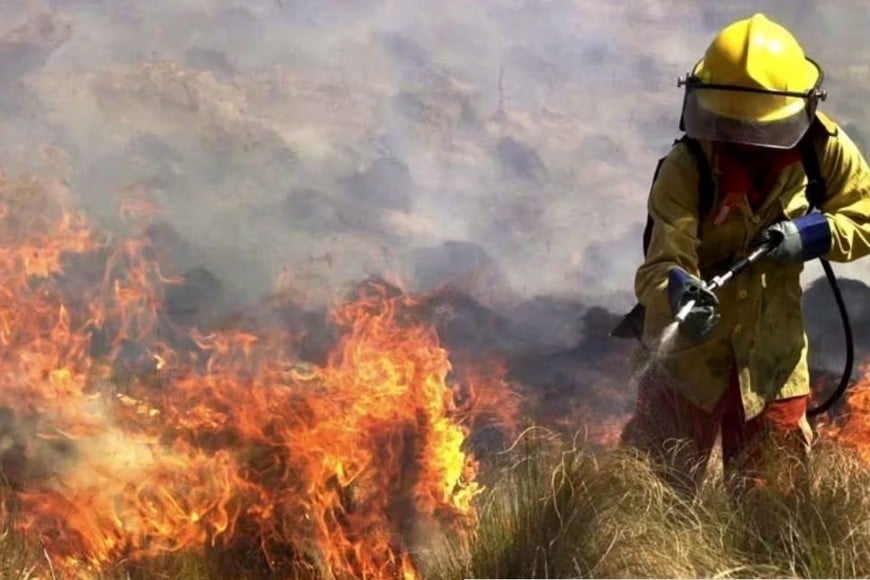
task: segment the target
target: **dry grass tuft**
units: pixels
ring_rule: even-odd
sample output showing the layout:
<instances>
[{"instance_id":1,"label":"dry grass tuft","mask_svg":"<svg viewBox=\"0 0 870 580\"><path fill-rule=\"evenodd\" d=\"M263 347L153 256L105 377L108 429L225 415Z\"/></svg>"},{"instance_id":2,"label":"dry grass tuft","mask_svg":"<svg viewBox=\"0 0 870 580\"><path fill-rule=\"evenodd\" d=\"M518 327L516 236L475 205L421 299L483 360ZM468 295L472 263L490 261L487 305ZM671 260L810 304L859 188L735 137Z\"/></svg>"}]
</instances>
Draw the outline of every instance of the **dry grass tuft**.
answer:
<instances>
[{"instance_id":1,"label":"dry grass tuft","mask_svg":"<svg viewBox=\"0 0 870 580\"><path fill-rule=\"evenodd\" d=\"M770 465L765 473L768 486L750 491L738 503L727 493L721 473L714 470L695 500L686 500L661 483L645 460L623 450L594 455L575 443L559 447L558 440L529 433L505 459L499 478L481 505L481 526L475 541L468 545L445 542L429 556L427 571L430 577L857 577L870 575L870 469L850 453L834 444L819 445L807 467L784 478L780 465Z\"/></svg>"}]
</instances>

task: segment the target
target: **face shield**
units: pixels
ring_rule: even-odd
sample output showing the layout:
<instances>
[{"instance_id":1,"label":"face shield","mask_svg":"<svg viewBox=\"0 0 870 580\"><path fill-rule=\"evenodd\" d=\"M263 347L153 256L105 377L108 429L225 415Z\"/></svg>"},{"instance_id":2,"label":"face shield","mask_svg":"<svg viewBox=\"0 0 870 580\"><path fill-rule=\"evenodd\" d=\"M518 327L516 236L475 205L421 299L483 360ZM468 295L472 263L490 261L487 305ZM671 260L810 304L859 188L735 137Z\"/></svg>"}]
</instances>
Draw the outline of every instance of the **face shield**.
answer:
<instances>
[{"instance_id":1,"label":"face shield","mask_svg":"<svg viewBox=\"0 0 870 580\"><path fill-rule=\"evenodd\" d=\"M681 126L688 136L697 139L780 149L789 149L795 146L806 132L812 122L819 101L825 99L825 92L821 90L823 75L818 65L807 59L818 71L818 77L814 87L805 92L782 91L740 86L704 83L696 76L690 75L680 81L679 86L685 85L685 90Z\"/></svg>"}]
</instances>

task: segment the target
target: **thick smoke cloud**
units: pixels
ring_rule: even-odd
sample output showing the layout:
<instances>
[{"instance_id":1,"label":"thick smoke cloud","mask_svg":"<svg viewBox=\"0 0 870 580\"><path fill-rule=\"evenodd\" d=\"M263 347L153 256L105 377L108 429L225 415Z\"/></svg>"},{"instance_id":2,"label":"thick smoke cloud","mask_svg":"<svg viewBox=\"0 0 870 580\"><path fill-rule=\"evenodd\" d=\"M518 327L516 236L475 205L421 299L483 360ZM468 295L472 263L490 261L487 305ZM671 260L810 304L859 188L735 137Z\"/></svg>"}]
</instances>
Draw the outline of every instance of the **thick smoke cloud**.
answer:
<instances>
[{"instance_id":1,"label":"thick smoke cloud","mask_svg":"<svg viewBox=\"0 0 870 580\"><path fill-rule=\"evenodd\" d=\"M639 235L651 170L676 133L680 96L674 81L698 59L715 31L730 20L759 10L794 28L810 54L825 66L831 97L825 106L862 140L868 59L861 50L869 13L859 4L783 0L718 2L637 1L621 2L484 2L401 0L328 2L297 0L155 0L148 2L93 0L5 1L0 7L0 162L7 174L35 168L64 178L92 219L110 230L121 230L118 207L133 200L153 202L158 218L186 242L185 266L208 268L237 299L255 299L269 292L283 271L314 301L330 298L349 282L371 274L397 276L412 288L452 283L487 303L505 304L537 295L557 295L622 309L630 304L633 272L640 257ZM853 276L869 278L867 265L845 268Z\"/></svg>"}]
</instances>

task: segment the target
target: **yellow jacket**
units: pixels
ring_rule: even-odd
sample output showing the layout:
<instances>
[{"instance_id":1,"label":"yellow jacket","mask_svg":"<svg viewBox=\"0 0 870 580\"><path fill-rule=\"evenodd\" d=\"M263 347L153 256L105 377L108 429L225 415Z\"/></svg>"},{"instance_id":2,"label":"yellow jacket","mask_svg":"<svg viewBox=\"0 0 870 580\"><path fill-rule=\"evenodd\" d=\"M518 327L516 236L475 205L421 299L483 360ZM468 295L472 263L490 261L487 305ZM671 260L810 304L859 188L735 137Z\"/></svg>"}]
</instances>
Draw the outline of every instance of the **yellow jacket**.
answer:
<instances>
[{"instance_id":1,"label":"yellow jacket","mask_svg":"<svg viewBox=\"0 0 870 580\"><path fill-rule=\"evenodd\" d=\"M728 385L730 368L736 363L747 421L762 411L766 401L808 394L810 390L807 357L807 344L802 315L800 276L803 264L777 265L761 260L719 290L721 320L707 341L695 346L679 335L672 348L658 358L654 370L691 402L710 412ZM675 265L705 280L725 270L737 257L745 255L752 241L764 228L780 220L798 217L807 211L806 176L800 160L781 171L762 205L754 212L745 201L720 226L713 223L719 199L699 226L698 173L694 159L684 144L677 144L665 159L651 191L647 209L654 223L646 259L636 273L635 289L639 302L645 306L644 343L653 348L662 331L672 320L667 298L667 272ZM826 200L820 208L831 225L832 245L826 259L843 262L855 260L870 253L870 169L854 142L832 121L820 113L812 129L822 175L826 181ZM715 177L719 161L709 143L702 143Z\"/></svg>"}]
</instances>

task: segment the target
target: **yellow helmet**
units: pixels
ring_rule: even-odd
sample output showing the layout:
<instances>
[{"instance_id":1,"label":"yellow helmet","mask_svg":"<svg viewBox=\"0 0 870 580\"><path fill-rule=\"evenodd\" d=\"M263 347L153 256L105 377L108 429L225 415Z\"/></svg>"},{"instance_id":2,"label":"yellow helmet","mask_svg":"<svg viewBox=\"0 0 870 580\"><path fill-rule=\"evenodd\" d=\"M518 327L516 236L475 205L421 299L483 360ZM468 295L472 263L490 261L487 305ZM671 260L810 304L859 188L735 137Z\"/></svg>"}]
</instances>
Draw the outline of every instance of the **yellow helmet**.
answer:
<instances>
[{"instance_id":1,"label":"yellow helmet","mask_svg":"<svg viewBox=\"0 0 870 580\"><path fill-rule=\"evenodd\" d=\"M760 13L733 23L720 31L709 46L704 57L682 83L686 85L682 124L687 134L694 138L724 141L779 148L792 148L808 129L818 103L826 95L821 89L823 77L822 69L806 56L800 44L788 30Z\"/></svg>"}]
</instances>

